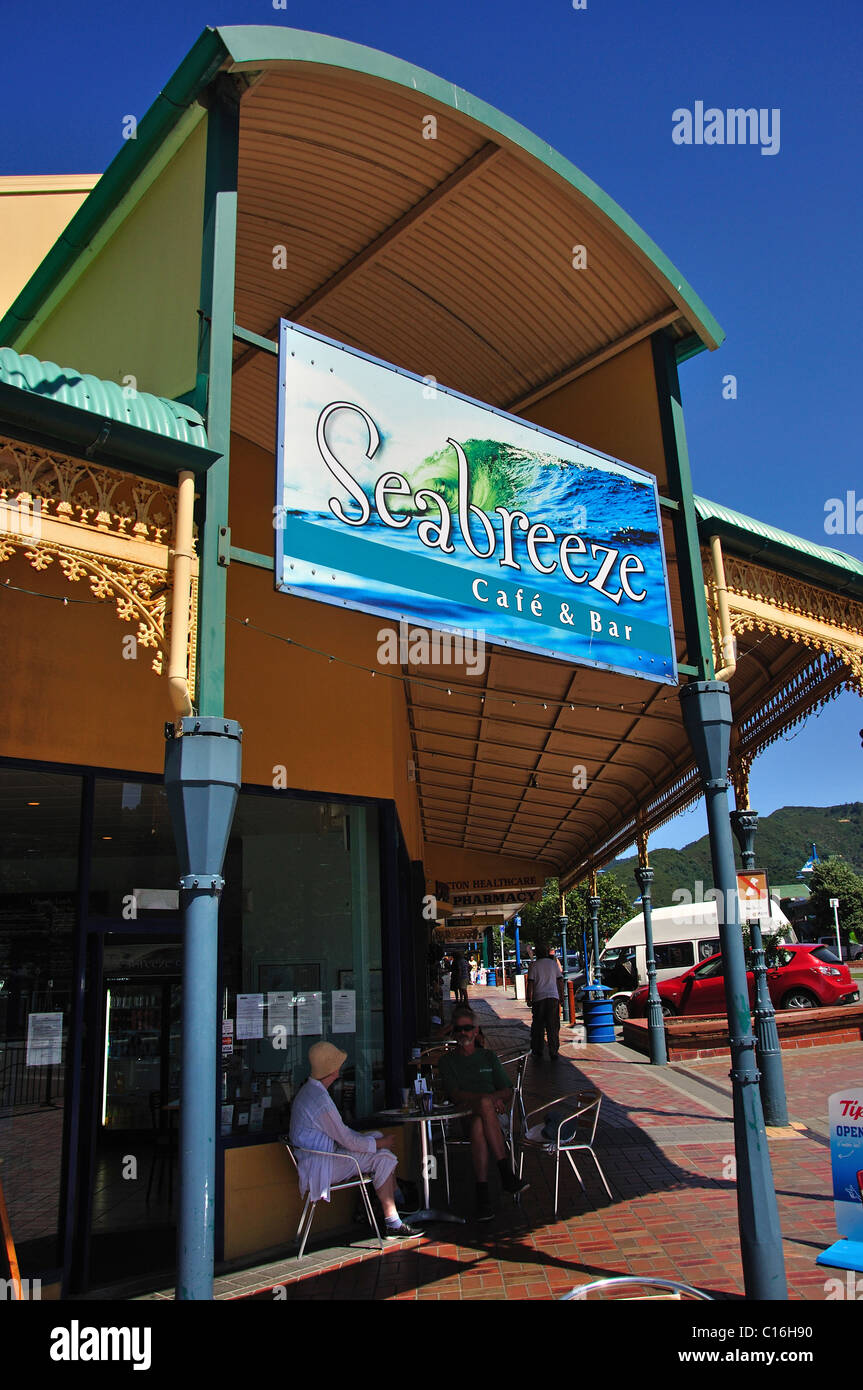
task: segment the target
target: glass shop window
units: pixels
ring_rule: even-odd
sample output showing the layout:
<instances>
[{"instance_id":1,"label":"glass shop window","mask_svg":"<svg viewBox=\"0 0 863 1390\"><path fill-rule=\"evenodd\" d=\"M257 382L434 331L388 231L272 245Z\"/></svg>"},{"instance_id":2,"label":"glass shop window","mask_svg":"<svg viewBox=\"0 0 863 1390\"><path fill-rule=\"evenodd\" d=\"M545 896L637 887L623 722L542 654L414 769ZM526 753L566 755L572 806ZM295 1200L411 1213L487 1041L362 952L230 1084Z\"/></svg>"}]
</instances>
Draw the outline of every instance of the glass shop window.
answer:
<instances>
[{"instance_id":1,"label":"glass shop window","mask_svg":"<svg viewBox=\"0 0 863 1390\"><path fill-rule=\"evenodd\" d=\"M92 915L127 921L139 920L152 922L179 913L178 862L165 789L161 784L100 778L95 781L91 874L89 907Z\"/></svg>"},{"instance_id":2,"label":"glass shop window","mask_svg":"<svg viewBox=\"0 0 863 1390\"><path fill-rule=\"evenodd\" d=\"M221 1125L223 1134L281 1133L287 1126L291 1097L308 1076L307 1051L316 1040L327 1039L349 1055L332 1093L348 1123L384 1104L382 976L377 808L246 793L240 795L226 858L222 925L223 947Z\"/></svg>"},{"instance_id":3,"label":"glass shop window","mask_svg":"<svg viewBox=\"0 0 863 1390\"><path fill-rule=\"evenodd\" d=\"M61 1264L58 1238L62 1140L72 989L72 956L78 876L78 842L82 783L79 777L0 767L0 1110L0 1173L22 1277L40 1276Z\"/></svg>"}]
</instances>

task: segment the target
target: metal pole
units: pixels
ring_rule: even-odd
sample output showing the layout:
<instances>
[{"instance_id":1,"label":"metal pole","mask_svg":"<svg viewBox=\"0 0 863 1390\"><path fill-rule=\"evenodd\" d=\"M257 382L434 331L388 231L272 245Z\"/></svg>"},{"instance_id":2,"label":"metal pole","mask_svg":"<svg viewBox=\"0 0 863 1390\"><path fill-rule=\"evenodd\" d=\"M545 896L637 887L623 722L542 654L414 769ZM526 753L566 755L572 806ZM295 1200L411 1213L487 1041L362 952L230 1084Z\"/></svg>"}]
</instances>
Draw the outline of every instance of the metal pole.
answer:
<instances>
[{"instance_id":1,"label":"metal pole","mask_svg":"<svg viewBox=\"0 0 863 1390\"><path fill-rule=\"evenodd\" d=\"M213 1294L218 1018L217 972L219 899L224 884L221 871L239 789L242 731L236 721L204 716L187 718L166 727L165 785L182 874L180 881L184 914L184 962L182 1019L182 1061L180 1111L180 1204L178 1228L178 1267L176 1296L177 1300L210 1300Z\"/></svg>"},{"instance_id":2,"label":"metal pole","mask_svg":"<svg viewBox=\"0 0 863 1390\"><path fill-rule=\"evenodd\" d=\"M787 1126L788 1113L780 1046L774 1008L769 991L760 920L752 919L748 924L750 929L755 995L756 1063L760 1071L760 1087L765 1123L774 1126ZM754 842L757 829L757 812L745 810L731 812L731 824L741 850L743 869L752 872L755 868Z\"/></svg>"},{"instance_id":3,"label":"metal pole","mask_svg":"<svg viewBox=\"0 0 863 1390\"><path fill-rule=\"evenodd\" d=\"M515 950L516 962L516 972L520 974L521 968L520 939L520 918L516 917L514 927Z\"/></svg>"},{"instance_id":4,"label":"metal pole","mask_svg":"<svg viewBox=\"0 0 863 1390\"><path fill-rule=\"evenodd\" d=\"M654 871L646 865L636 869L635 874L641 893L645 929L646 963L648 982L648 1003L647 1007L648 1035L651 1064L664 1066L668 1060L663 1016L660 998L658 994L652 925L652 906L651 895Z\"/></svg>"},{"instance_id":5,"label":"metal pole","mask_svg":"<svg viewBox=\"0 0 863 1390\"><path fill-rule=\"evenodd\" d=\"M834 918L834 922L837 944L837 954L841 963L842 960L842 953L838 914L839 898L833 898L829 900L833 910Z\"/></svg>"},{"instance_id":6,"label":"metal pole","mask_svg":"<svg viewBox=\"0 0 863 1390\"><path fill-rule=\"evenodd\" d=\"M592 895L588 899L588 905L590 910L592 930L594 971L594 983L602 985L600 959L599 924L599 912L601 904L601 900L598 896Z\"/></svg>"},{"instance_id":7,"label":"metal pole","mask_svg":"<svg viewBox=\"0 0 863 1390\"><path fill-rule=\"evenodd\" d=\"M562 948L562 965L564 1002L563 1007L563 1017L566 1024L571 1022L570 1016L568 982L567 947L567 939L566 932L568 921L566 914L565 896L561 896L561 912L559 920Z\"/></svg>"},{"instance_id":8,"label":"metal pole","mask_svg":"<svg viewBox=\"0 0 863 1390\"><path fill-rule=\"evenodd\" d=\"M742 936L738 925L736 872L728 804L728 762L732 716L729 688L725 682L707 681L690 683L679 691L683 717L704 785L714 882L721 894L718 910L731 1055L739 1231L746 1297L752 1300L785 1300L787 1296L781 1231L755 1060Z\"/></svg>"}]
</instances>

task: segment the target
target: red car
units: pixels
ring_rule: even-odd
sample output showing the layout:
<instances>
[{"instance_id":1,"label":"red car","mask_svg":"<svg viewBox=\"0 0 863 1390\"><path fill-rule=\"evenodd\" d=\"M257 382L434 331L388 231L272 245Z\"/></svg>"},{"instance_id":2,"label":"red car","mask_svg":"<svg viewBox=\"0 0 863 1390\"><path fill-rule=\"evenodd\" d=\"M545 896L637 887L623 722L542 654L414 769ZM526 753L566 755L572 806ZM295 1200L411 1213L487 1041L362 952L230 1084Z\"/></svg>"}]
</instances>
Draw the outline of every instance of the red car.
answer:
<instances>
[{"instance_id":1,"label":"red car","mask_svg":"<svg viewBox=\"0 0 863 1390\"><path fill-rule=\"evenodd\" d=\"M847 966L841 963L827 946L811 944L781 945L776 952L775 962L767 967L768 988L775 1009L799 1009L858 1002L859 992ZM724 1014L726 1010L722 954L710 958L680 975L660 982L657 987L664 1015L701 1015ZM630 1017L645 1016L647 1009L647 986L640 986L629 999ZM747 969L747 979L751 1006L755 1003L753 970ZM747 966L751 963L747 951Z\"/></svg>"}]
</instances>

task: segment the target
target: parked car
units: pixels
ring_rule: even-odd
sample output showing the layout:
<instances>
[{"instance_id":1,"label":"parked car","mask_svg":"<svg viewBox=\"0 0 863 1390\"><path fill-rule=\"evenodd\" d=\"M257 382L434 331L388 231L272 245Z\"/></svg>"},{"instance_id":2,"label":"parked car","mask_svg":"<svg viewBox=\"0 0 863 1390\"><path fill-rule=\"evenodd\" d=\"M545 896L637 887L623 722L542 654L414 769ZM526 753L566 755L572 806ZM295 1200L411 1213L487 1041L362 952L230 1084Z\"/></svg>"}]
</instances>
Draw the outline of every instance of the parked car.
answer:
<instances>
[{"instance_id":1,"label":"parked car","mask_svg":"<svg viewBox=\"0 0 863 1390\"><path fill-rule=\"evenodd\" d=\"M655 908L652 914L655 962L659 981L677 976L689 966L695 966L713 956L720 948L717 906L713 899L702 902ZM623 1022L630 1015L629 1002L633 988L646 981L646 957L644 917L641 913L620 927L610 938L600 957L603 983L614 990L611 999L615 1021ZM788 920L774 900L772 907L773 929L780 928L790 943L796 939Z\"/></svg>"},{"instance_id":2,"label":"parked car","mask_svg":"<svg viewBox=\"0 0 863 1390\"><path fill-rule=\"evenodd\" d=\"M842 958L847 961L855 961L863 958L863 945L848 942L843 932L842 941ZM836 938L835 933L828 936L822 936L818 938L819 943L835 949L836 945Z\"/></svg>"},{"instance_id":3,"label":"parked car","mask_svg":"<svg viewBox=\"0 0 863 1390\"><path fill-rule=\"evenodd\" d=\"M778 947L776 964L767 968L768 991L776 1009L800 1009L857 1002L860 995L847 966L839 962L834 952L822 945L797 944ZM675 977L661 981L657 987L664 1015L707 1015L724 1013L726 1008L722 954L713 957ZM640 986L629 999L630 1017L644 1017L647 1007L647 986ZM754 1005L754 974L747 970L750 1005Z\"/></svg>"}]
</instances>

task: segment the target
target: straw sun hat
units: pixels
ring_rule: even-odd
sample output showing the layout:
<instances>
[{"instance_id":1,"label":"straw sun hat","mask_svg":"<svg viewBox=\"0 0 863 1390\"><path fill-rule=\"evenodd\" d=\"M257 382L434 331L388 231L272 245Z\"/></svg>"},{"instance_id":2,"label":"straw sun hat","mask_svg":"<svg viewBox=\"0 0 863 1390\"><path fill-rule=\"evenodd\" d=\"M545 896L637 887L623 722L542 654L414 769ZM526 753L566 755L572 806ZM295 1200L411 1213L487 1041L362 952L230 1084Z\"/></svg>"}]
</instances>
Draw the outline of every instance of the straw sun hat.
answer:
<instances>
[{"instance_id":1,"label":"straw sun hat","mask_svg":"<svg viewBox=\"0 0 863 1390\"><path fill-rule=\"evenodd\" d=\"M329 1042L321 1041L311 1046L308 1053L311 1070L310 1074L312 1079L320 1079L338 1071L347 1059L347 1053L339 1049Z\"/></svg>"}]
</instances>

